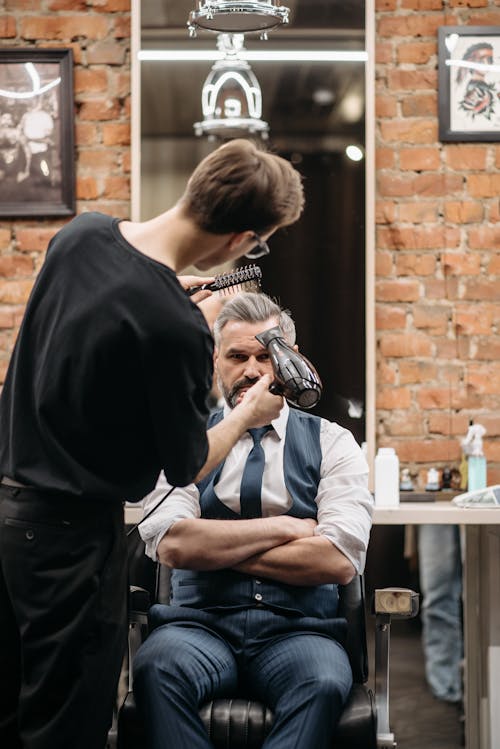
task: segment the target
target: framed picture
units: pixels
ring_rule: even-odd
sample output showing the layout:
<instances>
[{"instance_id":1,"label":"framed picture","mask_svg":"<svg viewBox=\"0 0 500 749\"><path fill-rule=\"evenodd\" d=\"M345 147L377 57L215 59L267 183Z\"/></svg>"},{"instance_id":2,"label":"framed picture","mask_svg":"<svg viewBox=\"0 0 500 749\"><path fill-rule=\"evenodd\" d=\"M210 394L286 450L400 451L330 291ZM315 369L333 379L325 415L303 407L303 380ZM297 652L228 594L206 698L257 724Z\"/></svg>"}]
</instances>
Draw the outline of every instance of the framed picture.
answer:
<instances>
[{"instance_id":1,"label":"framed picture","mask_svg":"<svg viewBox=\"0 0 500 749\"><path fill-rule=\"evenodd\" d=\"M441 141L500 141L500 26L470 26L460 27L446 26L439 28L438 63L439 83L439 137Z\"/></svg>"},{"instance_id":2,"label":"framed picture","mask_svg":"<svg viewBox=\"0 0 500 749\"><path fill-rule=\"evenodd\" d=\"M75 210L74 137L73 61L71 49L4 49L0 49L0 217L45 217L73 215Z\"/></svg>"}]
</instances>

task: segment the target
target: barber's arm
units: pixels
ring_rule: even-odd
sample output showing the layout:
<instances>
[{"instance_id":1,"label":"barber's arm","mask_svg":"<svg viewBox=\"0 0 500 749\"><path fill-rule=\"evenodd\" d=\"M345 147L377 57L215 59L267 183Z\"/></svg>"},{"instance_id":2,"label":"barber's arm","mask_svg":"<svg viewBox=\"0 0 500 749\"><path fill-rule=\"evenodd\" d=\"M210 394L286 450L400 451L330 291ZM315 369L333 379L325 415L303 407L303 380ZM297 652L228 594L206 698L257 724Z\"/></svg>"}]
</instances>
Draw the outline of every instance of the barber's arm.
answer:
<instances>
[{"instance_id":1,"label":"barber's arm","mask_svg":"<svg viewBox=\"0 0 500 749\"><path fill-rule=\"evenodd\" d=\"M223 420L207 431L209 449L206 461L195 480L195 484L222 462L232 448L240 438L249 428L260 427L270 423L279 416L283 403L282 397L270 393L269 389L272 379L270 375L266 374L247 391L239 404L234 407Z\"/></svg>"},{"instance_id":2,"label":"barber's arm","mask_svg":"<svg viewBox=\"0 0 500 749\"><path fill-rule=\"evenodd\" d=\"M371 517L373 501L367 487L368 467L361 451L351 434L337 425L323 421L321 438L323 457L321 468L321 478L316 499L318 523L314 537L298 540L249 559L235 567L240 571L257 576L265 577L296 585L314 585L332 582L346 584L354 575L363 571L371 526Z\"/></svg>"}]
</instances>

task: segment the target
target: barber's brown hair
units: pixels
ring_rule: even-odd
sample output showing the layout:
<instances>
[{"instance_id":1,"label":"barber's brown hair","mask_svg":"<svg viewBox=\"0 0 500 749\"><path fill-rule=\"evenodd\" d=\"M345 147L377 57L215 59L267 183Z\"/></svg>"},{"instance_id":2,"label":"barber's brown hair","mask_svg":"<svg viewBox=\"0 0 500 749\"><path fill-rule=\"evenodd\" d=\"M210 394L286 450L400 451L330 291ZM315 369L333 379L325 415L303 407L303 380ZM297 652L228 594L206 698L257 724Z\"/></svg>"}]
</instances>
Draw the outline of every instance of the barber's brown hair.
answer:
<instances>
[{"instance_id":1,"label":"barber's brown hair","mask_svg":"<svg viewBox=\"0 0 500 749\"><path fill-rule=\"evenodd\" d=\"M221 146L203 159L191 176L181 202L188 214L202 230L217 234L222 234L250 230L263 234L276 228L293 224L298 218L304 206L303 188L300 174L287 160L261 149L250 140L235 139Z\"/></svg>"}]
</instances>

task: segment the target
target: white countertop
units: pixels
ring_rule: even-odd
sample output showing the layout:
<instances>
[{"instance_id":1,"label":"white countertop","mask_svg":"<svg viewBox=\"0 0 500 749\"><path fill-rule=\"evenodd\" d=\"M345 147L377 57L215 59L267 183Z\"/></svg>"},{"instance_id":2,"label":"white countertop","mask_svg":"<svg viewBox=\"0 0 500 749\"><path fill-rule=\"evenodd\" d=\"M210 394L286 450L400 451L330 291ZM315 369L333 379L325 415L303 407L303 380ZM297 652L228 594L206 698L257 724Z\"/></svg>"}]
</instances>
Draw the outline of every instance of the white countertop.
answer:
<instances>
[{"instance_id":1,"label":"white countertop","mask_svg":"<svg viewBox=\"0 0 500 749\"><path fill-rule=\"evenodd\" d=\"M447 524L470 525L491 525L500 524L500 508L466 508L458 507L450 501L432 501L428 502L403 502L397 507L386 508L381 506L375 506L373 516L373 524L379 525L422 524Z\"/></svg>"},{"instance_id":2,"label":"white countertop","mask_svg":"<svg viewBox=\"0 0 500 749\"><path fill-rule=\"evenodd\" d=\"M373 524L380 525L445 524L472 525L493 525L500 524L500 508L459 508L450 501L431 501L429 502L402 502L398 507L390 508L375 506L373 516ZM143 513L142 506L127 506L125 508L125 520L127 524L135 524L141 520Z\"/></svg>"}]
</instances>

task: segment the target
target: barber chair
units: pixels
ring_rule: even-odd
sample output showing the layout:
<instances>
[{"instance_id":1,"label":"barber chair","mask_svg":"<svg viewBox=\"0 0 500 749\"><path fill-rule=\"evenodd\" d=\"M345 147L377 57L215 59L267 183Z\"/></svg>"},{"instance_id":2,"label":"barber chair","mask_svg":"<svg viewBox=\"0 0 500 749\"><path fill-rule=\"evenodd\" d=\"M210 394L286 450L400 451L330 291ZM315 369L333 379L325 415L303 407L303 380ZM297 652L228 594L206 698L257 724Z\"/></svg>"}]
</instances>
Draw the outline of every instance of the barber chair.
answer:
<instances>
[{"instance_id":1,"label":"barber chair","mask_svg":"<svg viewBox=\"0 0 500 749\"><path fill-rule=\"evenodd\" d=\"M344 616L349 624L346 647L353 673L353 686L334 736L332 749L393 749L396 745L389 723L389 645L391 618L411 618L418 613L418 595L409 589L389 588L375 591L373 610L375 617L375 694L367 687L368 665L365 618L364 580L358 575L348 585L339 587L339 616ZM232 699L217 699L201 707L200 714L211 741L216 749L260 749L270 729L273 717L269 707L236 694ZM129 643L127 662L128 674L128 690L118 710L117 727L117 749L147 749L139 716L136 709L132 687L132 664L135 654L147 635L148 629L147 613L150 605L151 591L133 585L130 592ZM167 567L157 564L153 597L154 602L168 604L170 597L170 572Z\"/></svg>"}]
</instances>

